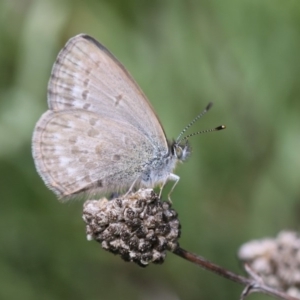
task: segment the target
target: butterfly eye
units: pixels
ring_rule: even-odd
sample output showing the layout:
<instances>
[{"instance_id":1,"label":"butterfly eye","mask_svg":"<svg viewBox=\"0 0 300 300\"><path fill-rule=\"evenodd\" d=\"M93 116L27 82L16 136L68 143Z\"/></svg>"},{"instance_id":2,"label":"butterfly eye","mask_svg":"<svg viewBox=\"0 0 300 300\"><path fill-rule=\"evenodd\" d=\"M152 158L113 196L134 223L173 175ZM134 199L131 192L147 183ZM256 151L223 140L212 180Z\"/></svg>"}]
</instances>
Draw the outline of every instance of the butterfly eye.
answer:
<instances>
[{"instance_id":1,"label":"butterfly eye","mask_svg":"<svg viewBox=\"0 0 300 300\"><path fill-rule=\"evenodd\" d=\"M181 146L177 145L175 147L175 155L178 159L182 159L183 151Z\"/></svg>"}]
</instances>

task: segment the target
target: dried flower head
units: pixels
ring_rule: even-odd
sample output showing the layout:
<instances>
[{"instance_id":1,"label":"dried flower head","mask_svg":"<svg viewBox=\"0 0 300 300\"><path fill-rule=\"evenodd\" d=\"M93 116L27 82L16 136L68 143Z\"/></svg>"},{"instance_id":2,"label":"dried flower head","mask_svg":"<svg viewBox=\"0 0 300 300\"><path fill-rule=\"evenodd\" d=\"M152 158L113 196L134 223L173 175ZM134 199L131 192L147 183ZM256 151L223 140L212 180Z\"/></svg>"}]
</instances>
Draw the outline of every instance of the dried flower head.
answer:
<instances>
[{"instance_id":1,"label":"dried flower head","mask_svg":"<svg viewBox=\"0 0 300 300\"><path fill-rule=\"evenodd\" d=\"M260 240L251 241L241 246L238 253L239 258L245 263L247 263L253 271L261 277L265 283L271 286L282 290L295 297L300 297L300 238L297 233L288 231L281 231L275 239L268 238Z\"/></svg>"},{"instance_id":2,"label":"dried flower head","mask_svg":"<svg viewBox=\"0 0 300 300\"><path fill-rule=\"evenodd\" d=\"M151 263L163 263L166 256L166 250L173 251L179 246L178 241L180 234L180 224L175 211L171 207L171 203L164 201L160 201L157 194L151 189L141 189L135 193L127 195L111 200L104 199L87 201L84 203L83 218L86 224L87 240L95 240L102 244L102 248L115 254L119 255L126 261L132 261L144 267Z\"/></svg>"}]
</instances>

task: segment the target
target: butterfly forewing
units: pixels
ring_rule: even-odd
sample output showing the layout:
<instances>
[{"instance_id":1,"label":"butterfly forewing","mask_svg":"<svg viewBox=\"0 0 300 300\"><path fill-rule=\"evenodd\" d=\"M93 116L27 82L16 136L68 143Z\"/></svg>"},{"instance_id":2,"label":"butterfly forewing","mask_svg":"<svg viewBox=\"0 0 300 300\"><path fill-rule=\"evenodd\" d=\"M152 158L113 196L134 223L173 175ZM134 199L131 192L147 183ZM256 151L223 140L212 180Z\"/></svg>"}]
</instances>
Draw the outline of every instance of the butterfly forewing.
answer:
<instances>
[{"instance_id":1,"label":"butterfly forewing","mask_svg":"<svg viewBox=\"0 0 300 300\"><path fill-rule=\"evenodd\" d=\"M59 54L56 62L54 65L48 87L48 104L50 109L55 110L78 109L78 108L97 113L100 117L104 116L125 121L131 124L139 130L156 145L162 145L167 152L167 143L163 129L149 102L141 90L130 75L122 65L107 49L94 39L86 35L81 34L69 40L66 45Z\"/></svg>"}]
</instances>

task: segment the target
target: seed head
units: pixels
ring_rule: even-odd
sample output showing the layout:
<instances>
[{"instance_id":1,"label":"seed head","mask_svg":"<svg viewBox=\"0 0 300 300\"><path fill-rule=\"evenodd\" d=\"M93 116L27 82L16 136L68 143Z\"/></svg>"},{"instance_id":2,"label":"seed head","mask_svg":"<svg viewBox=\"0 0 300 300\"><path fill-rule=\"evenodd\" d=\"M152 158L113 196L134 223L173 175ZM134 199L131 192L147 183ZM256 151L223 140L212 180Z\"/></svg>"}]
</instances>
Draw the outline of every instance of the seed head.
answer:
<instances>
[{"instance_id":1,"label":"seed head","mask_svg":"<svg viewBox=\"0 0 300 300\"><path fill-rule=\"evenodd\" d=\"M101 243L102 248L117 255L120 255L123 260L137 263L139 265L144 267L151 263L163 263L166 256L166 250L173 251L179 246L178 241L180 234L180 225L176 211L171 208L171 203L159 200L158 195L151 189L141 189L135 193L127 195L111 200L104 199L87 201L84 203L83 218L86 224L87 240L95 240Z\"/></svg>"}]
</instances>

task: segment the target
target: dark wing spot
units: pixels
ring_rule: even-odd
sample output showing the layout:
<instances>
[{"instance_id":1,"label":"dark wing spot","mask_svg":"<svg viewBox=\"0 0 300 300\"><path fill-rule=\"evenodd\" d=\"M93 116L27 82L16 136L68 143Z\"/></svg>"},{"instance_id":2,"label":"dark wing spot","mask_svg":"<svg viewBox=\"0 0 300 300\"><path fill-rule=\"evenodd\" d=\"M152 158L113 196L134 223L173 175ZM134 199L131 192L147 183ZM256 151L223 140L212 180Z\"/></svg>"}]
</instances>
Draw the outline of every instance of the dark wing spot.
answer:
<instances>
[{"instance_id":1,"label":"dark wing spot","mask_svg":"<svg viewBox=\"0 0 300 300\"><path fill-rule=\"evenodd\" d=\"M84 168L88 170L95 169L97 168L98 164L94 162L87 162L86 164L85 162Z\"/></svg>"},{"instance_id":2,"label":"dark wing spot","mask_svg":"<svg viewBox=\"0 0 300 300\"><path fill-rule=\"evenodd\" d=\"M64 91L70 93L72 93L72 87L64 86L63 87Z\"/></svg>"},{"instance_id":3,"label":"dark wing spot","mask_svg":"<svg viewBox=\"0 0 300 300\"><path fill-rule=\"evenodd\" d=\"M35 131L40 132L41 132L45 129L39 126L35 128Z\"/></svg>"},{"instance_id":4,"label":"dark wing spot","mask_svg":"<svg viewBox=\"0 0 300 300\"><path fill-rule=\"evenodd\" d=\"M89 83L89 81L91 80L87 79L86 80L85 79L83 83L84 87L87 87Z\"/></svg>"},{"instance_id":5,"label":"dark wing spot","mask_svg":"<svg viewBox=\"0 0 300 300\"><path fill-rule=\"evenodd\" d=\"M102 155L102 147L99 143L98 145L96 145L95 149L95 153L98 155Z\"/></svg>"},{"instance_id":6,"label":"dark wing spot","mask_svg":"<svg viewBox=\"0 0 300 300\"><path fill-rule=\"evenodd\" d=\"M57 56L56 63L57 64L61 64L62 57L61 59L60 55L58 58ZM64 48L65 48L65 47L64 46Z\"/></svg>"},{"instance_id":7,"label":"dark wing spot","mask_svg":"<svg viewBox=\"0 0 300 300\"><path fill-rule=\"evenodd\" d=\"M71 144L75 144L77 140L77 136L71 136L69 139L69 143Z\"/></svg>"},{"instance_id":8,"label":"dark wing spot","mask_svg":"<svg viewBox=\"0 0 300 300\"><path fill-rule=\"evenodd\" d=\"M116 100L115 105L116 106L118 106L123 97L121 94L115 97Z\"/></svg>"},{"instance_id":9,"label":"dark wing spot","mask_svg":"<svg viewBox=\"0 0 300 300\"><path fill-rule=\"evenodd\" d=\"M83 156L80 156L79 158L79 162L84 163L86 163L88 161L87 157Z\"/></svg>"},{"instance_id":10,"label":"dark wing spot","mask_svg":"<svg viewBox=\"0 0 300 300\"><path fill-rule=\"evenodd\" d=\"M67 128L68 129L72 127L69 124L68 126L68 121L64 119L61 118L61 119L57 121L53 120L51 120L51 124L55 126L63 128Z\"/></svg>"},{"instance_id":11,"label":"dark wing spot","mask_svg":"<svg viewBox=\"0 0 300 300\"><path fill-rule=\"evenodd\" d=\"M121 156L117 154L116 153L113 157L113 160L116 161L120 160L121 158Z\"/></svg>"},{"instance_id":12,"label":"dark wing spot","mask_svg":"<svg viewBox=\"0 0 300 300\"><path fill-rule=\"evenodd\" d=\"M75 155L76 155L80 153L79 148L80 147L74 146L71 148L71 153Z\"/></svg>"},{"instance_id":13,"label":"dark wing spot","mask_svg":"<svg viewBox=\"0 0 300 300\"><path fill-rule=\"evenodd\" d=\"M89 91L88 90L84 90L82 93L82 96L83 100L86 100L89 93Z\"/></svg>"},{"instance_id":14,"label":"dark wing spot","mask_svg":"<svg viewBox=\"0 0 300 300\"><path fill-rule=\"evenodd\" d=\"M99 131L93 128L92 128L88 130L88 136L93 137L97 136L99 133Z\"/></svg>"},{"instance_id":15,"label":"dark wing spot","mask_svg":"<svg viewBox=\"0 0 300 300\"><path fill-rule=\"evenodd\" d=\"M84 178L84 179L86 182L91 183L92 181L89 175L86 175Z\"/></svg>"},{"instance_id":16,"label":"dark wing spot","mask_svg":"<svg viewBox=\"0 0 300 300\"><path fill-rule=\"evenodd\" d=\"M89 123L91 124L89 125L93 125L92 126L96 124L97 119L95 118L90 118Z\"/></svg>"},{"instance_id":17,"label":"dark wing spot","mask_svg":"<svg viewBox=\"0 0 300 300\"><path fill-rule=\"evenodd\" d=\"M83 109L84 109L88 110L91 105L92 104L86 103L83 105Z\"/></svg>"},{"instance_id":18,"label":"dark wing spot","mask_svg":"<svg viewBox=\"0 0 300 300\"><path fill-rule=\"evenodd\" d=\"M57 81L58 79L58 77L56 73L51 73L51 77L50 75L51 80Z\"/></svg>"},{"instance_id":19,"label":"dark wing spot","mask_svg":"<svg viewBox=\"0 0 300 300\"><path fill-rule=\"evenodd\" d=\"M95 184L97 188L98 187L103 187L103 181L99 179L100 180L97 180Z\"/></svg>"}]
</instances>

